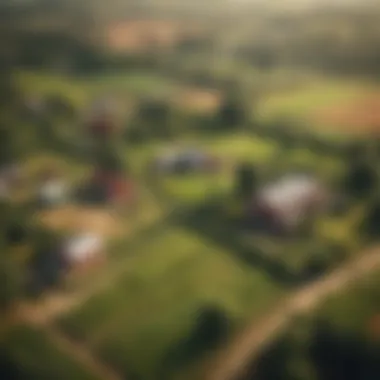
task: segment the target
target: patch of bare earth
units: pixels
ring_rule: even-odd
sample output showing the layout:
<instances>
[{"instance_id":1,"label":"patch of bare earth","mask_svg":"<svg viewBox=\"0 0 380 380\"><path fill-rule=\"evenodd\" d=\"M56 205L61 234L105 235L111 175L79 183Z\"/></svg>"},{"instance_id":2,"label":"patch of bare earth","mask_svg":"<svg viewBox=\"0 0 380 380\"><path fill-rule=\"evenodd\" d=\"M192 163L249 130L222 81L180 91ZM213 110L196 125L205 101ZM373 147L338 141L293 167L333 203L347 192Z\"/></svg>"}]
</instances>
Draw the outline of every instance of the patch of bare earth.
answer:
<instances>
[{"instance_id":1,"label":"patch of bare earth","mask_svg":"<svg viewBox=\"0 0 380 380\"><path fill-rule=\"evenodd\" d=\"M211 113L216 112L222 100L222 96L220 92L210 89L192 88L183 90L179 93L173 98L173 102L179 107L192 112L203 113Z\"/></svg>"},{"instance_id":2,"label":"patch of bare earth","mask_svg":"<svg viewBox=\"0 0 380 380\"><path fill-rule=\"evenodd\" d=\"M48 334L49 338L61 349L72 357L91 373L93 373L97 378L105 380L122 380L123 378L119 374L114 371L114 369L104 363L96 356L92 352L90 348L82 344L72 340L57 329L49 325L44 327L44 331Z\"/></svg>"},{"instance_id":3,"label":"patch of bare earth","mask_svg":"<svg viewBox=\"0 0 380 380\"><path fill-rule=\"evenodd\" d=\"M107 237L115 237L119 236L125 232L125 226L117 215L110 210L103 208L96 209L94 208L88 208L70 205L42 212L38 216L41 222L53 229L62 231L89 232L95 233Z\"/></svg>"},{"instance_id":4,"label":"patch of bare earth","mask_svg":"<svg viewBox=\"0 0 380 380\"><path fill-rule=\"evenodd\" d=\"M106 32L106 43L109 48L118 51L131 51L135 52L145 50L152 47L168 48L173 46L185 37L199 34L199 30L195 24L186 25L177 21L167 20L156 20L142 19L122 22L109 26Z\"/></svg>"},{"instance_id":5,"label":"patch of bare earth","mask_svg":"<svg viewBox=\"0 0 380 380\"><path fill-rule=\"evenodd\" d=\"M316 119L325 125L333 125L345 131L356 133L365 133L376 134L380 133L380 94L374 94L361 97L349 102L329 107L318 112Z\"/></svg>"},{"instance_id":6,"label":"patch of bare earth","mask_svg":"<svg viewBox=\"0 0 380 380\"><path fill-rule=\"evenodd\" d=\"M50 324L48 319L44 317L43 309L33 308L20 304L14 312L13 315L13 322L25 323L34 327L42 330L55 345L64 353L72 358L90 373L92 373L96 379L111 380L122 380L122 377L112 368L100 360L94 354L91 349L91 348L80 342L72 340L57 328Z\"/></svg>"}]
</instances>

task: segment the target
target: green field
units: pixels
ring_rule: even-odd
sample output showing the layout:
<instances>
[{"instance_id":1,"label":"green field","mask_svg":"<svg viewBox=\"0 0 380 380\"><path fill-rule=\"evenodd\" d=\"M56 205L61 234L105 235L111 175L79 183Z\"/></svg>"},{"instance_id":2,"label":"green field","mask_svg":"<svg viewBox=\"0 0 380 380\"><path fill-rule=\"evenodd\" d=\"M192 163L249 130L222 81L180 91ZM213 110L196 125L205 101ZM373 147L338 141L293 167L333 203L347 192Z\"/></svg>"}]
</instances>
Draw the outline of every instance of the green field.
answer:
<instances>
[{"instance_id":1,"label":"green field","mask_svg":"<svg viewBox=\"0 0 380 380\"><path fill-rule=\"evenodd\" d=\"M266 95L260 99L256 113L262 122L269 122L284 119L294 121L311 129L319 133L332 135L336 134L344 139L344 126L328 124L322 125L318 118L325 109L330 107L348 103L353 100L370 95L379 88L375 84L363 82L356 80L339 80L322 77L311 80L297 86L293 89L278 91L275 88Z\"/></svg>"},{"instance_id":2,"label":"green field","mask_svg":"<svg viewBox=\"0 0 380 380\"><path fill-rule=\"evenodd\" d=\"M140 251L133 252L134 256L129 262L124 275L103 294L95 297L76 312L61 321L64 330L93 344L97 351L111 364L123 371L127 371L129 367L147 379L154 379L162 359L166 352L184 338L190 327L195 321L196 313L203 305L212 304L220 305L231 319L234 325L239 326L248 318L265 312L283 292L264 272L242 264L234 258L234 253L226 251L203 240L198 236L184 230L172 227L161 233L157 239L144 245Z\"/></svg>"},{"instance_id":3,"label":"green field","mask_svg":"<svg viewBox=\"0 0 380 380\"><path fill-rule=\"evenodd\" d=\"M379 282L380 274L378 271L355 283L341 295L332 297L326 301L324 305L320 308L319 313L331 322L336 329L350 333L355 333L368 334L369 323L371 318L379 314Z\"/></svg>"},{"instance_id":4,"label":"green field","mask_svg":"<svg viewBox=\"0 0 380 380\"><path fill-rule=\"evenodd\" d=\"M94 297L79 309L58 321L66 333L86 342L108 363L122 373L137 373L144 379L156 379L166 354L186 337L196 319L196 313L203 305L218 304L232 320L231 332L244 326L244 322L263 315L285 292L285 288L261 266L256 266L241 259L232 247L216 241L212 234L209 238L207 227L201 227L208 222L199 218L199 228L189 228L179 217L158 224L160 232L146 241L142 240L134 247L118 248L117 257L131 257L119 265L125 265L125 272L112 283L107 291ZM232 161L244 158L256 163L265 176L282 150L273 142L245 136L231 135L200 142L217 154L221 154ZM182 179L168 179L161 183L166 195L170 195L179 205L196 207L208 197L219 196L228 196L232 181L231 172L227 170L216 177L218 181L200 175ZM254 244L267 251L273 248L280 251L278 262L293 268L301 267L307 258L305 251L315 248L314 240L303 243L271 242L265 237L264 240L255 240ZM339 160L296 150L286 155L277 169L281 172L306 159L310 167L320 168L321 160L326 161L321 174L331 179L341 168ZM349 245L352 238L349 224L338 220L331 220L322 222L317 236L334 240ZM149 153L140 151L138 163L149 157ZM175 377L185 376L189 368L185 367ZM221 224L220 219L209 223Z\"/></svg>"},{"instance_id":5,"label":"green field","mask_svg":"<svg viewBox=\"0 0 380 380\"><path fill-rule=\"evenodd\" d=\"M137 180L150 193L144 200L144 214L156 215L147 226L139 223L110 247L111 264L101 268L97 276L108 275L109 285L107 289L71 312L58 318L56 322L64 333L87 344L100 358L127 378L131 374L137 374L139 379L154 380L160 375L167 356L178 348L190 333L200 310L207 305L217 305L231 320L230 335L243 327L247 321L263 316L289 289L276 275L278 269L284 273L301 271L312 249L326 250L325 242L337 243L349 248L356 247L355 229L360 220L360 211L352 210L341 218L330 217L319 220L312 236L300 241L285 242L265 237L254 236L253 242L246 242L226 221L234 205L231 194L234 164L244 159L255 164L261 182L300 167L311 169L328 183L334 182L343 172L345 162L331 154L323 154L301 146L289 148L277 136L266 138L238 132L211 137L197 136L189 142L218 156L225 163L223 171L211 177L203 174L161 180L153 189L146 181L144 170L147 164L162 147L163 143L151 142L141 146L123 147L123 157ZM149 93L170 91L178 85L160 77L127 75L103 77L98 79L65 80L56 76L20 72L19 81L30 92L45 94L58 93L70 97L78 107L85 105L94 96L111 90L123 92L126 97ZM355 84L330 83L326 78L326 83L319 83L272 95L259 104L259 115L265 122L284 116L300 121L323 105L354 97L358 88ZM55 160L69 178L76 180L82 176L87 167L72 160L39 151L34 158L24 164L31 177L45 163ZM200 353L192 363L186 364L172 372L173 378L195 380L197 375L192 375L202 357ZM213 206L213 200L219 200L217 213L204 215L198 209ZM276 257L273 262L264 257L255 256L257 250L266 253L273 251ZM90 283L94 280L92 275L83 277L77 285ZM251 257L242 257L240 253L248 248ZM64 379L82 379L74 373ZM174 207L180 215L168 216ZM118 275L113 277L113 266L118 267ZM62 365L52 360L50 365Z\"/></svg>"},{"instance_id":6,"label":"green field","mask_svg":"<svg viewBox=\"0 0 380 380\"><path fill-rule=\"evenodd\" d=\"M168 94L176 88L176 83L154 74L135 73L107 75L87 78L83 79L79 78L69 78L51 74L31 72L19 72L16 77L17 82L30 93L44 95L55 94L67 96L79 105L83 105L89 100L95 97L110 93L117 93L126 96L132 96L162 94Z\"/></svg>"},{"instance_id":7,"label":"green field","mask_svg":"<svg viewBox=\"0 0 380 380\"><path fill-rule=\"evenodd\" d=\"M32 329L32 328L21 326L6 335L6 337L1 342L1 347L5 355L0 358L10 364L17 369L17 380L50 380L54 379L59 380L101 380L101 379L89 373L77 362L72 359L52 342L43 330Z\"/></svg>"},{"instance_id":8,"label":"green field","mask_svg":"<svg viewBox=\"0 0 380 380\"><path fill-rule=\"evenodd\" d=\"M298 317L288 326L286 331L278 337L254 364L255 374L258 378L265 380L274 379L293 379L296 373L302 379L322 380L343 378L348 379L354 379L358 378L373 379L377 378L379 367L380 330L379 325L379 271L370 274L366 279L362 278L349 284L343 293L333 295L315 310L312 315Z\"/></svg>"},{"instance_id":9,"label":"green field","mask_svg":"<svg viewBox=\"0 0 380 380\"><path fill-rule=\"evenodd\" d=\"M377 92L378 85L357 79L337 79L326 76L305 74L284 70L268 74L252 70L245 74L247 77L245 81L248 93L254 91L257 86L264 89L263 94L259 99L252 110L255 120L264 124L278 121L282 119L302 125L316 132L329 135L337 135L342 139L342 125L323 125L317 120L317 116L327 107L344 104L351 100ZM78 106L82 106L95 97L107 94L116 94L129 100L137 98L141 95L157 95L165 97L186 86L177 79L172 79L155 74L142 73L114 74L106 75L90 78L73 78L69 79L55 75L31 72L19 72L16 79L27 92L38 94L50 94L55 93L67 96L75 102ZM262 84L255 83L259 80Z\"/></svg>"}]
</instances>

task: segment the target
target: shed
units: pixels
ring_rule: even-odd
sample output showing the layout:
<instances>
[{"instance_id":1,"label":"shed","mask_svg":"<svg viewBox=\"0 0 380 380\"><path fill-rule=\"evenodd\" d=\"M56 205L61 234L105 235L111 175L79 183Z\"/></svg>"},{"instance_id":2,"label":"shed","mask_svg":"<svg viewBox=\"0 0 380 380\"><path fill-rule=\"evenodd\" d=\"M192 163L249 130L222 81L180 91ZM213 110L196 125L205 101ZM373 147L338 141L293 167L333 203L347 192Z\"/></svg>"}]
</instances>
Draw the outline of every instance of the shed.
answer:
<instances>
[{"instance_id":1,"label":"shed","mask_svg":"<svg viewBox=\"0 0 380 380\"><path fill-rule=\"evenodd\" d=\"M116 127L117 107L116 103L113 98L105 97L95 101L89 109L86 122L88 131L95 137L105 137L116 130Z\"/></svg>"},{"instance_id":2,"label":"shed","mask_svg":"<svg viewBox=\"0 0 380 380\"><path fill-rule=\"evenodd\" d=\"M166 173L176 173L199 172L212 170L217 168L218 160L214 157L205 152L198 149L185 149L187 150L166 152L166 153L158 157L155 161L155 167L159 172Z\"/></svg>"},{"instance_id":3,"label":"shed","mask_svg":"<svg viewBox=\"0 0 380 380\"><path fill-rule=\"evenodd\" d=\"M40 186L38 190L38 200L40 205L48 207L60 205L66 202L68 198L68 193L69 191L67 182L63 179L58 177L55 177L44 180Z\"/></svg>"},{"instance_id":4,"label":"shed","mask_svg":"<svg viewBox=\"0 0 380 380\"><path fill-rule=\"evenodd\" d=\"M122 174L106 171L95 171L93 175L89 178L79 190L78 195L79 200L86 203L95 204L102 204L110 202L129 202L136 198L136 187L133 180L122 175Z\"/></svg>"},{"instance_id":5,"label":"shed","mask_svg":"<svg viewBox=\"0 0 380 380\"><path fill-rule=\"evenodd\" d=\"M266 225L287 230L287 231L296 229L307 217L315 215L320 209L327 205L327 192L323 185L316 179L310 175L290 175L282 178L274 183L264 186L258 193L254 200L251 214L254 218L262 221Z\"/></svg>"},{"instance_id":6,"label":"shed","mask_svg":"<svg viewBox=\"0 0 380 380\"><path fill-rule=\"evenodd\" d=\"M92 233L84 233L72 237L68 239L64 244L63 251L64 256L68 263L70 267L81 265L86 265L99 259L103 256L105 249L105 242L102 236Z\"/></svg>"}]
</instances>

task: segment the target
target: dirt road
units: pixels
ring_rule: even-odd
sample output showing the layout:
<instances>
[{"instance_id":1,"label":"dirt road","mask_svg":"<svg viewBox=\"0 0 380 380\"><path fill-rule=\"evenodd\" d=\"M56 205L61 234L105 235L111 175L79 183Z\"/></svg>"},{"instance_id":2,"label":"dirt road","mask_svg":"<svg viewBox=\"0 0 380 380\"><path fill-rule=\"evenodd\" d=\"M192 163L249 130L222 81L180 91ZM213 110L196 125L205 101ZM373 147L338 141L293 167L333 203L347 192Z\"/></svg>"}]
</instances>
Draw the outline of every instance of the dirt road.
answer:
<instances>
[{"instance_id":1,"label":"dirt road","mask_svg":"<svg viewBox=\"0 0 380 380\"><path fill-rule=\"evenodd\" d=\"M308 313L317 307L327 296L341 291L354 281L358 280L372 271L380 267L380 247L375 247L356 257L342 267L303 288L292 293L271 312L270 315L266 315L261 321L252 323L246 330L233 341L231 345L217 354L216 359L210 365L210 369L206 375L206 380L237 380L244 372L246 366L250 364L274 338L277 334L285 329L295 316Z\"/></svg>"}]
</instances>

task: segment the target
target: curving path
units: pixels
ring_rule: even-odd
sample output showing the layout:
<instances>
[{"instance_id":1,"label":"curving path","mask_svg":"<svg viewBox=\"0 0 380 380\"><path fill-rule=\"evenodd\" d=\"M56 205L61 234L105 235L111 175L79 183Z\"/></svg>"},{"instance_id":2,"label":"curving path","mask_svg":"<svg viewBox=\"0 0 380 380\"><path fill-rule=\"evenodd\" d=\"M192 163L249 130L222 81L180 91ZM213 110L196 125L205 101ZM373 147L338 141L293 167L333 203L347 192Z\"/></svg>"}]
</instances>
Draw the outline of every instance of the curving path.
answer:
<instances>
[{"instance_id":1,"label":"curving path","mask_svg":"<svg viewBox=\"0 0 380 380\"><path fill-rule=\"evenodd\" d=\"M351 283L359 279L380 267L380 247L376 246L361 253L339 268L320 279L292 293L282 302L268 315L264 316L260 322L256 320L240 335L232 343L232 344L218 353L216 358L210 365L205 378L208 380L236 380L243 374L246 367L261 353L263 348L270 344L277 334L285 329L292 320L294 316L311 312L315 308L328 296L343 290Z\"/></svg>"}]
</instances>

